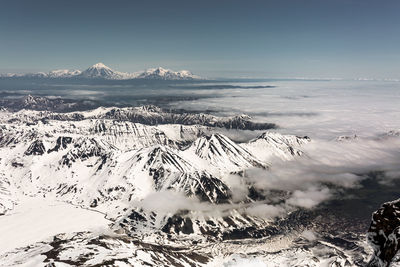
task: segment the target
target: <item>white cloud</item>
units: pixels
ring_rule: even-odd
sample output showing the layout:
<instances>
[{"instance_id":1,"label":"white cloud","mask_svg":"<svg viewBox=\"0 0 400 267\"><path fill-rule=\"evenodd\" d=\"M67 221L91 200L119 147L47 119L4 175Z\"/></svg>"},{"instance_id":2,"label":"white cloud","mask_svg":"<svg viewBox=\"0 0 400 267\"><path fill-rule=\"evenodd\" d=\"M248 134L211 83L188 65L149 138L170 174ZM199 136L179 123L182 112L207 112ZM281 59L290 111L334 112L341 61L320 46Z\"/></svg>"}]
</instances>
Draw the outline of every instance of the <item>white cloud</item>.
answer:
<instances>
[{"instance_id":1,"label":"white cloud","mask_svg":"<svg viewBox=\"0 0 400 267\"><path fill-rule=\"evenodd\" d=\"M330 198L332 195L329 189L325 187L326 188L321 188L319 189L315 187L313 187L303 191L299 190L295 190L292 195L286 202L286 203L290 205L309 209L314 207L320 203Z\"/></svg>"},{"instance_id":2,"label":"white cloud","mask_svg":"<svg viewBox=\"0 0 400 267\"><path fill-rule=\"evenodd\" d=\"M245 209L245 213L249 215L254 216L265 218L273 218L281 216L285 214L286 213L284 208L280 206L276 205L260 204L255 204Z\"/></svg>"},{"instance_id":3,"label":"white cloud","mask_svg":"<svg viewBox=\"0 0 400 267\"><path fill-rule=\"evenodd\" d=\"M400 128L400 111L398 107L399 100L398 92L400 84L388 82L336 81L300 81L280 81L240 84L244 85L275 85L275 88L246 89L234 89L202 90L192 91L194 95L207 94L217 96L213 98L199 99L188 101L178 101L170 104L174 107L196 110L216 110L225 115L235 115L239 113L246 113L254 116L257 120L276 123L282 127L281 131L285 133L304 135L308 135L314 138L332 139L340 135L349 135L355 133L360 136L368 136Z\"/></svg>"},{"instance_id":4,"label":"white cloud","mask_svg":"<svg viewBox=\"0 0 400 267\"><path fill-rule=\"evenodd\" d=\"M317 238L316 234L313 231L309 230L304 230L301 235L303 237L309 241L315 241Z\"/></svg>"}]
</instances>

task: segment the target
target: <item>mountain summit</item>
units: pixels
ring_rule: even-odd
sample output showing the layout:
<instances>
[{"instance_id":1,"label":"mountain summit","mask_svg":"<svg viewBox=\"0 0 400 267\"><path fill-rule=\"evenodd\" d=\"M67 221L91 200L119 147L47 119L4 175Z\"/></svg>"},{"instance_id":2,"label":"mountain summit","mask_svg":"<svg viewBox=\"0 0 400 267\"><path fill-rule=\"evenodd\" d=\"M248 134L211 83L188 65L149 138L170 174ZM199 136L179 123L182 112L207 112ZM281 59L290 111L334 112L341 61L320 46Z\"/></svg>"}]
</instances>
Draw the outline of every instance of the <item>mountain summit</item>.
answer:
<instances>
[{"instance_id":1,"label":"mountain summit","mask_svg":"<svg viewBox=\"0 0 400 267\"><path fill-rule=\"evenodd\" d=\"M128 75L127 73L123 73L115 71L102 63L97 63L87 69L80 74L81 77L88 78L94 78L113 79L117 80L122 79L126 79Z\"/></svg>"}]
</instances>

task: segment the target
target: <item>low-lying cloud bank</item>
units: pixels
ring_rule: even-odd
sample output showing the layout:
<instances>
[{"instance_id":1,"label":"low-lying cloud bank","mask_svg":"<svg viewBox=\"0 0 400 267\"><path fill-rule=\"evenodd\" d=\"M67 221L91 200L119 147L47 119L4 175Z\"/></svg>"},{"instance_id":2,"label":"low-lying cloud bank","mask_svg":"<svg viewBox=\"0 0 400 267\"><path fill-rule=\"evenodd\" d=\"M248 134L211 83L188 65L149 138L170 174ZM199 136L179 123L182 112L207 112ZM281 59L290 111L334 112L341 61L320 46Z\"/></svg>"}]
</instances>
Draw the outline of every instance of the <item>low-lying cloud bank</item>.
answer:
<instances>
[{"instance_id":1,"label":"low-lying cloud bank","mask_svg":"<svg viewBox=\"0 0 400 267\"><path fill-rule=\"evenodd\" d=\"M255 120L262 122L273 122L280 126L282 131L290 134L307 135L313 138L320 138L331 139L339 135L356 133L362 136L369 136L392 129L400 128L400 111L398 107L400 83L386 82L338 81L300 81L274 81L275 88L231 89L223 89L207 90L206 94L211 93L218 97L206 99L202 98L192 101L177 101L169 103L170 107L192 110L211 110L218 111L223 115L235 115L239 113L244 113L253 116ZM267 82L245 84L249 86L268 86ZM205 93L204 90L192 90L193 94Z\"/></svg>"},{"instance_id":2,"label":"low-lying cloud bank","mask_svg":"<svg viewBox=\"0 0 400 267\"><path fill-rule=\"evenodd\" d=\"M344 142L328 141L314 141L304 147L305 154L290 161L284 161L277 158L272 160L272 169L266 170L257 168L246 170L245 176L229 175L223 178L232 191L233 203L216 205L201 202L193 198L188 198L182 194L170 191L157 192L149 196L139 203L145 210L173 214L181 210L190 210L202 215L210 216L221 215L228 215L233 209L245 214L266 218L272 218L284 216L288 212L300 208L310 209L330 199L335 198L335 194L343 189L361 187L360 183L369 172L381 171L387 174L381 178L383 183L390 183L390 180L400 177L400 137L372 139L356 139ZM254 188L264 196L265 200L250 202L245 201L249 193L249 188Z\"/></svg>"},{"instance_id":3,"label":"low-lying cloud bank","mask_svg":"<svg viewBox=\"0 0 400 267\"><path fill-rule=\"evenodd\" d=\"M335 191L345 188L352 188L362 186L358 183L364 179L369 172L380 171L386 174L381 182L390 182L390 180L400 177L400 138L387 138L383 139L365 139L353 140L349 142L319 141L312 142L304 148L306 155L295 159L291 161L283 161L278 159L272 163L272 167L270 171L266 171L258 169L252 169L247 171L247 178L256 189L267 192L271 190L281 190L290 192L290 197L286 200L286 204L304 208L312 208L324 201L334 197Z\"/></svg>"}]
</instances>

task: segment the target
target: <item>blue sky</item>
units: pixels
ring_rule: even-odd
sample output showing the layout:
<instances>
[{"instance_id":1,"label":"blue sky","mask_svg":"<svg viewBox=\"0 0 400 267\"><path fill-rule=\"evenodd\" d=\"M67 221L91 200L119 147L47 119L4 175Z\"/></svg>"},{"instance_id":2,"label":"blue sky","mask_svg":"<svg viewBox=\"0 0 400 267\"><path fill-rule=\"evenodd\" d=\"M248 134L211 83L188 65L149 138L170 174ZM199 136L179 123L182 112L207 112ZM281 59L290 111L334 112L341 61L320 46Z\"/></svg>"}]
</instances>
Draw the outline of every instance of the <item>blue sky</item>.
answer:
<instances>
[{"instance_id":1,"label":"blue sky","mask_svg":"<svg viewBox=\"0 0 400 267\"><path fill-rule=\"evenodd\" d=\"M361 0L293 0L259 1L255 0L239 1L232 0L196 1L127 1L27 0L2 0L0 10L0 72L14 72L45 71L62 68L83 69L97 62L102 62L120 71L136 71L155 66L161 66L173 69L188 69L198 74L211 77L337 77L351 78L355 77L400 78L400 1L394 0L381 1Z\"/></svg>"}]
</instances>

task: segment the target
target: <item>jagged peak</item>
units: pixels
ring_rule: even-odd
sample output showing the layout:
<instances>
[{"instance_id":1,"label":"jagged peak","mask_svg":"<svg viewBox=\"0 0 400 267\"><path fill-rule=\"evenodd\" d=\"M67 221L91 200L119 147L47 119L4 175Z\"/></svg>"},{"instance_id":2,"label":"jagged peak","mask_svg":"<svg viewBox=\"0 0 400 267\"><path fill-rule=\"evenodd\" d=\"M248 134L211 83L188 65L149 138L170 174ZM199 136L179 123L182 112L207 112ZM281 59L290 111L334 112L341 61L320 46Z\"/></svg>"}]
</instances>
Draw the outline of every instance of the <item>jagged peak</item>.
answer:
<instances>
[{"instance_id":1,"label":"jagged peak","mask_svg":"<svg viewBox=\"0 0 400 267\"><path fill-rule=\"evenodd\" d=\"M228 171L238 171L250 167L257 167L266 168L269 166L260 161L255 157L245 148L236 143L224 135L222 134L216 133L211 135L198 138L192 145L189 149L194 150L194 153L201 158L209 162L210 164Z\"/></svg>"},{"instance_id":2,"label":"jagged peak","mask_svg":"<svg viewBox=\"0 0 400 267\"><path fill-rule=\"evenodd\" d=\"M144 160L143 164L143 169L154 169L162 167L170 170L184 173L185 172L190 172L193 168L192 164L187 161L180 156L174 149L161 145L156 145L151 147L139 150L134 157L139 161Z\"/></svg>"},{"instance_id":3,"label":"jagged peak","mask_svg":"<svg viewBox=\"0 0 400 267\"><path fill-rule=\"evenodd\" d=\"M116 147L104 140L96 137L78 137L73 143L73 148L66 153L62 158L61 163L65 165L71 166L72 162L76 161L77 159L84 160L93 157L101 157L107 155L109 155L118 150Z\"/></svg>"},{"instance_id":4,"label":"jagged peak","mask_svg":"<svg viewBox=\"0 0 400 267\"><path fill-rule=\"evenodd\" d=\"M238 154L242 153L249 154L249 152L244 149L230 139L226 136L219 133L215 133L207 136L203 136L197 139L194 143L195 148L195 152L198 156L203 157L209 157L209 154L217 154L221 157L223 153L229 153Z\"/></svg>"},{"instance_id":5,"label":"jagged peak","mask_svg":"<svg viewBox=\"0 0 400 267\"><path fill-rule=\"evenodd\" d=\"M271 156L276 156L281 159L285 160L289 160L293 158L293 156L299 156L303 154L303 151L299 148L312 140L307 136L302 137L294 135L284 135L277 132L266 131L254 139L251 140L247 143L241 145L246 148L256 157L264 161L269 161Z\"/></svg>"},{"instance_id":6,"label":"jagged peak","mask_svg":"<svg viewBox=\"0 0 400 267\"><path fill-rule=\"evenodd\" d=\"M138 107L137 110L148 112L154 112L158 113L162 112L162 109L159 107L155 105L145 105Z\"/></svg>"},{"instance_id":7,"label":"jagged peak","mask_svg":"<svg viewBox=\"0 0 400 267\"><path fill-rule=\"evenodd\" d=\"M233 146L238 145L226 136L222 134L218 133L214 133L210 135L203 136L196 140L196 142L202 142L206 141L209 143L218 143L225 142Z\"/></svg>"},{"instance_id":8,"label":"jagged peak","mask_svg":"<svg viewBox=\"0 0 400 267\"><path fill-rule=\"evenodd\" d=\"M261 134L256 138L250 141L251 142L262 139L266 139L266 140L270 139L284 141L286 142L291 141L296 141L296 143L305 143L311 141L311 139L307 136L286 135L281 134L277 132L270 131L266 131Z\"/></svg>"}]
</instances>

